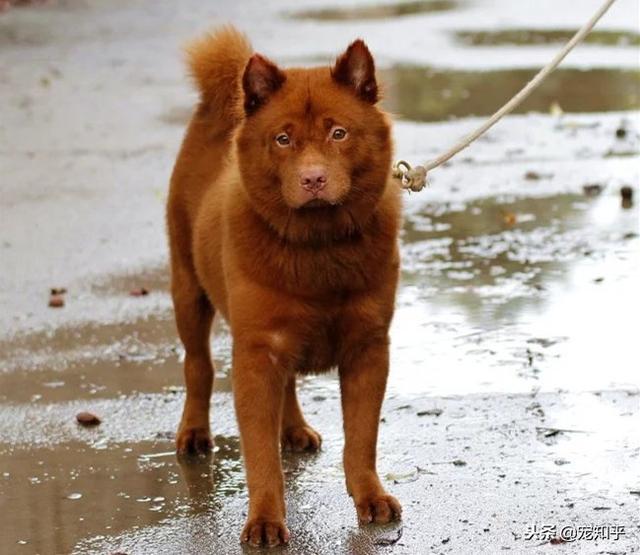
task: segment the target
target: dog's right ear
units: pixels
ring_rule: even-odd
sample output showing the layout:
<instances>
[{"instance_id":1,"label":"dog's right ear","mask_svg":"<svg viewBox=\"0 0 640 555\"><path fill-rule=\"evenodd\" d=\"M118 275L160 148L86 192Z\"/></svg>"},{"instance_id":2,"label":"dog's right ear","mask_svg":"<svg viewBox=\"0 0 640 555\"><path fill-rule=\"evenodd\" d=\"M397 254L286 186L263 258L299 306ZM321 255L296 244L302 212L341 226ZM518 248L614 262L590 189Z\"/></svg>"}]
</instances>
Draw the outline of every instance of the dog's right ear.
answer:
<instances>
[{"instance_id":1,"label":"dog's right ear","mask_svg":"<svg viewBox=\"0 0 640 555\"><path fill-rule=\"evenodd\" d=\"M242 83L245 96L244 107L247 115L251 115L263 105L266 103L270 96L280 88L286 79L285 74L272 62L259 54L254 54L249 60L244 72Z\"/></svg>"}]
</instances>

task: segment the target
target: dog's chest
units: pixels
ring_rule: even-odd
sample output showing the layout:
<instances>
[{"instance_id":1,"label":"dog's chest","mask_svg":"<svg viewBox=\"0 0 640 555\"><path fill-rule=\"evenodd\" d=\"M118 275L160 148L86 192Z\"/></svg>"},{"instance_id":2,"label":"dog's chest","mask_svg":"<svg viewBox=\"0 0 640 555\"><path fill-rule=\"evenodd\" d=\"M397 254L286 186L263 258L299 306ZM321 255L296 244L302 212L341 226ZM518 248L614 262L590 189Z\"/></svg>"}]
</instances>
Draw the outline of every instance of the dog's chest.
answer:
<instances>
[{"instance_id":1,"label":"dog's chest","mask_svg":"<svg viewBox=\"0 0 640 555\"><path fill-rule=\"evenodd\" d=\"M320 329L316 328L313 332L309 333L302 339L296 359L295 370L300 373L313 372L321 372L329 370L338 365L338 355L339 347L337 335L337 326L328 325Z\"/></svg>"},{"instance_id":2,"label":"dog's chest","mask_svg":"<svg viewBox=\"0 0 640 555\"><path fill-rule=\"evenodd\" d=\"M281 285L285 286L292 293L312 297L316 295L321 296L329 294L334 296L365 289L369 287L374 276L373 270L375 265L370 254L362 250L358 251L352 250L347 255L340 249L324 249L320 252L309 250L292 250L280 264L278 270L275 274Z\"/></svg>"}]
</instances>

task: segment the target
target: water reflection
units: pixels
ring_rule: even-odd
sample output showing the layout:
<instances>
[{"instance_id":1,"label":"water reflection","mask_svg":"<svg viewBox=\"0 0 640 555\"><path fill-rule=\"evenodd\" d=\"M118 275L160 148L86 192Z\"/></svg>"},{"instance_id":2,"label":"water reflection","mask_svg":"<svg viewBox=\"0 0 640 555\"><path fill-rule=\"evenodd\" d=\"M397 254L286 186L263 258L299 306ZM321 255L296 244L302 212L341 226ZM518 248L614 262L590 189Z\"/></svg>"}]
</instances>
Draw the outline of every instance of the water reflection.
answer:
<instances>
[{"instance_id":1,"label":"water reflection","mask_svg":"<svg viewBox=\"0 0 640 555\"><path fill-rule=\"evenodd\" d=\"M439 12L452 10L457 7L458 2L451 0L417 0L413 1L359 6L349 6L330 8L311 9L291 13L290 17L297 19L309 19L319 21L343 21L384 19L417 14Z\"/></svg>"},{"instance_id":2,"label":"water reflection","mask_svg":"<svg viewBox=\"0 0 640 555\"><path fill-rule=\"evenodd\" d=\"M511 199L485 199L457 207L438 205L427 205L422 211L407 218L403 235L404 251L404 280L409 284L425 281L440 291L449 293L447 301L459 302L472 315L492 287L497 287L511 279L524 279L532 288L541 287L540 274L551 270L553 266L585 253L589 247L585 239L570 232L584 225L588 207L583 196L568 194L541 198ZM515 309L512 296L506 302L505 310L511 314Z\"/></svg>"},{"instance_id":3,"label":"water reflection","mask_svg":"<svg viewBox=\"0 0 640 555\"><path fill-rule=\"evenodd\" d=\"M15 451L11 456L5 456L0 481L0 494L3 510L3 547L14 545L20 540L27 542L24 552L53 553L69 553L79 538L101 534L117 534L123 530L142 528L159 523L169 515L191 516L216 513L224 499L236 496L244 490L244 473L240 459L239 437L218 435L215 439L215 453L206 457L177 458L171 441L143 442L128 444L116 444L98 451L83 444L69 443L55 450L33 448Z\"/></svg>"},{"instance_id":4,"label":"water reflection","mask_svg":"<svg viewBox=\"0 0 640 555\"><path fill-rule=\"evenodd\" d=\"M568 194L536 199L486 199L459 206L428 205L407 219L403 240L403 281L392 333L394 378L392 388L441 394L486 391L525 391L531 387L579 389L597 389L605 387L632 387L638 382L634 368L633 311L624 310L634 293L634 283L639 276L637 249L639 213L637 207L624 210L615 195L592 198ZM604 376L600 370L612 355L618 363Z\"/></svg>"},{"instance_id":5,"label":"water reflection","mask_svg":"<svg viewBox=\"0 0 640 555\"><path fill-rule=\"evenodd\" d=\"M401 118L416 121L436 121L475 115L487 115L493 113L499 105L517 93L535 74L537 70L519 69L480 71L459 71L410 66L399 66L380 72L388 92L384 107ZM547 113L553 103L558 103L566 112L597 112L619 110L631 110L640 108L640 72L633 70L609 69L558 69L526 100L516 109L515 113L541 112Z\"/></svg>"},{"instance_id":6,"label":"water reflection","mask_svg":"<svg viewBox=\"0 0 640 555\"><path fill-rule=\"evenodd\" d=\"M188 505L191 512L196 514L205 511L210 511L221 498L235 495L245 487L244 473L240 457L240 442L237 436L228 437L219 435L215 437L214 453L209 455L175 456L180 469L182 477L188 489Z\"/></svg>"},{"instance_id":7,"label":"water reflection","mask_svg":"<svg viewBox=\"0 0 640 555\"><path fill-rule=\"evenodd\" d=\"M458 31L454 34L458 40L471 46L522 45L551 44L563 44L572 38L575 33L575 29L557 29L553 30L535 29L506 29L497 31ZM585 37L584 43L611 46L635 46L640 45L640 34L630 31L616 31L594 30Z\"/></svg>"}]
</instances>

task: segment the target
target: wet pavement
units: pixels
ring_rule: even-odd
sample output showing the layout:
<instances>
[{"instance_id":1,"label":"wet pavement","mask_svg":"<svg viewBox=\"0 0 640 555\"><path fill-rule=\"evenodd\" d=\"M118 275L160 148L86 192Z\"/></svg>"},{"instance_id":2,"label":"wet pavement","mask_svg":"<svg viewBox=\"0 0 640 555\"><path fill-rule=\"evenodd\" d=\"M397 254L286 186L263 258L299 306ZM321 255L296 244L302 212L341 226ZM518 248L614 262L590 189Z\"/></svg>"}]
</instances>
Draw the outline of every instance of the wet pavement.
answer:
<instances>
[{"instance_id":1,"label":"wet pavement","mask_svg":"<svg viewBox=\"0 0 640 555\"><path fill-rule=\"evenodd\" d=\"M223 3L61 0L36 8L17 8L0 15L0 210L0 554L125 553L132 554L241 553L238 538L246 509L246 491L230 391L230 338L224 324L217 323L213 348L217 366L212 422L216 450L210 458L178 460L172 446L184 396L180 365L183 354L175 333L169 296L163 214L166 184L194 96L185 80L178 49L183 41L213 23L231 20L247 31L258 49L288 64L328 60L355 36L364 36L376 55L386 87L385 106L396 115L397 156L417 163L441 152L511 96L600 3L539 1L530 10L507 1L372 3L355 1L339 6L321 1ZM304 377L300 393L306 414L325 439L318 455L284 455L291 546L277 552L297 554L355 554L636 553L640 542L640 379L638 374L640 137L637 2L618 0L590 43L580 48L525 107L430 177L431 188L406 197L402 280L392 332L392 370L380 434L379 471L404 506L403 522L389 527L358 527L341 468L342 438L336 375ZM530 529L547 525L570 531L604 525L610 536L558 544ZM101 417L100 426L79 427L74 416L85 409ZM51 287L66 287L63 308L48 308ZM622 203L620 189L630 185L635 200ZM145 287L150 294L132 297L131 290Z\"/></svg>"}]
</instances>

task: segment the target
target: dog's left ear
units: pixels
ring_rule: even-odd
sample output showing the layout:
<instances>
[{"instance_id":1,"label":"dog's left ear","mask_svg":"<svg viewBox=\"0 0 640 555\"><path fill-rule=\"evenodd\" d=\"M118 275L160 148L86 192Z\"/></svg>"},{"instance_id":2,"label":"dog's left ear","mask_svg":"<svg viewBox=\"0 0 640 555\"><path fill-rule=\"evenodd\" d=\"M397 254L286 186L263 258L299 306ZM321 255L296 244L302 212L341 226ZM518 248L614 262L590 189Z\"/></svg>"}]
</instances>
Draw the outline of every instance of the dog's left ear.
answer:
<instances>
[{"instance_id":1,"label":"dog's left ear","mask_svg":"<svg viewBox=\"0 0 640 555\"><path fill-rule=\"evenodd\" d=\"M344 53L337 58L335 65L331 71L333 78L339 83L350 87L358 97L372 104L376 103L378 99L378 89L375 76L375 70L374 61L372 55L363 40L359 39L351 44Z\"/></svg>"}]
</instances>

